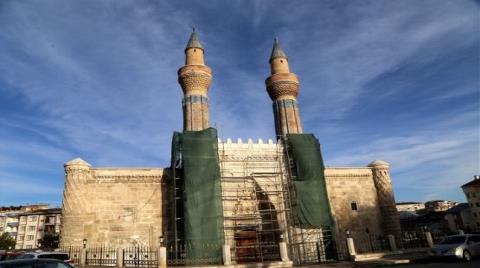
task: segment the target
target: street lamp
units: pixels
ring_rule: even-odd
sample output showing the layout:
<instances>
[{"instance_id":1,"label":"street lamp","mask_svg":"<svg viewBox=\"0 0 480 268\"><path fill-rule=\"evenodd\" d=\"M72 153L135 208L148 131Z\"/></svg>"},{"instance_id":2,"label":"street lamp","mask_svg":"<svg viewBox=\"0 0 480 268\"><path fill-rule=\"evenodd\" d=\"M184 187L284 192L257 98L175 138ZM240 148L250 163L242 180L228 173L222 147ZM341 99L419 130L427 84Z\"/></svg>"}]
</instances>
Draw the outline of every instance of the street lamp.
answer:
<instances>
[{"instance_id":1,"label":"street lamp","mask_svg":"<svg viewBox=\"0 0 480 268\"><path fill-rule=\"evenodd\" d=\"M160 237L159 235L159 243L162 248L164 243L164 238L162 234Z\"/></svg>"},{"instance_id":2,"label":"street lamp","mask_svg":"<svg viewBox=\"0 0 480 268\"><path fill-rule=\"evenodd\" d=\"M87 243L87 239L85 239L87 238L83 239L83 248L86 248Z\"/></svg>"}]
</instances>

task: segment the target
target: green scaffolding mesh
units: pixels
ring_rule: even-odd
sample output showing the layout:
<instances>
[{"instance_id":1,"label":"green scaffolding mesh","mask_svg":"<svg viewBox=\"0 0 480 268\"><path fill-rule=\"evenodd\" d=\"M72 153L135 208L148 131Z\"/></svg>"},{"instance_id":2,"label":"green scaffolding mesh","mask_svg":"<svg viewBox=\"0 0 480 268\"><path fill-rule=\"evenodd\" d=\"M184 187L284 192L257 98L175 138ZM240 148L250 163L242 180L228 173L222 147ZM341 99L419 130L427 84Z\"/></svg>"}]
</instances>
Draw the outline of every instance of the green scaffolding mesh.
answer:
<instances>
[{"instance_id":1,"label":"green scaffolding mesh","mask_svg":"<svg viewBox=\"0 0 480 268\"><path fill-rule=\"evenodd\" d=\"M296 206L294 206L294 212L301 225L307 227L311 227L326 228L324 227L334 228L334 222L331 213L328 199L324 173L324 164L320 149L320 144L313 134L288 134L287 139L289 147L289 151L292 155L295 164L296 174L297 175L293 182L296 199Z\"/></svg>"},{"instance_id":2,"label":"green scaffolding mesh","mask_svg":"<svg viewBox=\"0 0 480 268\"><path fill-rule=\"evenodd\" d=\"M223 213L221 199L221 193L220 178L218 160L218 147L217 132L213 127L202 131L185 131L183 134L179 133L174 134L175 147L177 147L177 156L173 155L172 158L177 160L178 156L179 146L182 155L183 167L184 190L183 194L184 232L186 259L192 263L195 263L201 260L207 262L217 260L221 260L221 246L223 243Z\"/></svg>"}]
</instances>

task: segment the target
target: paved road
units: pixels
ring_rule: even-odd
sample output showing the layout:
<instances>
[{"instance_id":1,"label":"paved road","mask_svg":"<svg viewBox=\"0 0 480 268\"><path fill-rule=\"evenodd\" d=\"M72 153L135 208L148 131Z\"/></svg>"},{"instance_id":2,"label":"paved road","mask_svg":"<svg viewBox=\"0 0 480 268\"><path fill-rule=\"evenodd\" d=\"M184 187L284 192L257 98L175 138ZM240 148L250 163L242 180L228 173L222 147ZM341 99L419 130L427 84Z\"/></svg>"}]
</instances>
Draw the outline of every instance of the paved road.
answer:
<instances>
[{"instance_id":1,"label":"paved road","mask_svg":"<svg viewBox=\"0 0 480 268\"><path fill-rule=\"evenodd\" d=\"M480 267L480 260L475 260L471 262L465 262L457 261L459 262L453 261L437 262L421 264L400 265L394 267L403 268L424 268L422 267L431 268L445 268L443 267L450 268L458 268L456 267L465 268L476 268ZM392 266L383 266L386 268L392 268Z\"/></svg>"}]
</instances>

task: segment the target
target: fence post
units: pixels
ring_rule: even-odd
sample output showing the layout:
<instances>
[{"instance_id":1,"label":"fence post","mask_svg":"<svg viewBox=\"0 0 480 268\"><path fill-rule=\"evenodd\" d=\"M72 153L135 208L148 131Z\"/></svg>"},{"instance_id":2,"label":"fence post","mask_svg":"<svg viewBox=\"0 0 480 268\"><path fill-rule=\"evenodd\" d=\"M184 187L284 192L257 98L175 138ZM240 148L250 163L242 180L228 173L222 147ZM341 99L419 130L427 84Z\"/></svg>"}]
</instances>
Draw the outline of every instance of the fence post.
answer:
<instances>
[{"instance_id":1,"label":"fence post","mask_svg":"<svg viewBox=\"0 0 480 268\"><path fill-rule=\"evenodd\" d=\"M389 243L389 244L391 251L396 251L397 249L396 243L394 235L388 234L390 235L387 235Z\"/></svg>"},{"instance_id":2,"label":"fence post","mask_svg":"<svg viewBox=\"0 0 480 268\"><path fill-rule=\"evenodd\" d=\"M288 262L290 261L288 255L287 247L286 242L280 242L279 244L280 254L282 262Z\"/></svg>"},{"instance_id":3,"label":"fence post","mask_svg":"<svg viewBox=\"0 0 480 268\"><path fill-rule=\"evenodd\" d=\"M350 259L354 260L355 258L356 253L354 243L354 241L352 237L347 237L346 241L347 241L348 254L349 254Z\"/></svg>"},{"instance_id":4,"label":"fence post","mask_svg":"<svg viewBox=\"0 0 480 268\"><path fill-rule=\"evenodd\" d=\"M161 268L166 268L167 266L167 254L166 247L162 246L161 245L158 249L158 267Z\"/></svg>"},{"instance_id":5,"label":"fence post","mask_svg":"<svg viewBox=\"0 0 480 268\"><path fill-rule=\"evenodd\" d=\"M116 267L120 267L119 268L123 267L123 256L124 258L123 254L124 256L123 252L124 253L122 248L117 248L117 254Z\"/></svg>"},{"instance_id":6,"label":"fence post","mask_svg":"<svg viewBox=\"0 0 480 268\"><path fill-rule=\"evenodd\" d=\"M80 266L85 266L86 264L87 254L87 250L86 248L82 248L80 254Z\"/></svg>"},{"instance_id":7,"label":"fence post","mask_svg":"<svg viewBox=\"0 0 480 268\"><path fill-rule=\"evenodd\" d=\"M428 247L431 247L429 248L433 247L433 241L432 236L430 231L426 231L425 234L426 239L427 241Z\"/></svg>"},{"instance_id":8,"label":"fence post","mask_svg":"<svg viewBox=\"0 0 480 268\"><path fill-rule=\"evenodd\" d=\"M230 245L226 244L225 244L223 245L222 246L222 250L223 264L226 265L231 265L231 254Z\"/></svg>"}]
</instances>

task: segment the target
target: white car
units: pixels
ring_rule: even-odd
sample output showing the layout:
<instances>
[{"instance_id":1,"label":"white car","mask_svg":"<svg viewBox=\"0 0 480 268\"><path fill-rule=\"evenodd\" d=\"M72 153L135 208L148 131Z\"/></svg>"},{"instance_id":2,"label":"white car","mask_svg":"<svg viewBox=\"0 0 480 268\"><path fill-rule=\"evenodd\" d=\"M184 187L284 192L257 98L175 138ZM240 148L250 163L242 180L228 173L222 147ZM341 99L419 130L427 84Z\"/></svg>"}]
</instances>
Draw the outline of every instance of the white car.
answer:
<instances>
[{"instance_id":1,"label":"white car","mask_svg":"<svg viewBox=\"0 0 480 268\"><path fill-rule=\"evenodd\" d=\"M429 253L429 257L444 258L448 258L446 257L462 259L469 262L472 258L480 256L480 235L472 234L465 234L463 235L456 235L447 237L439 243L433 246Z\"/></svg>"}]
</instances>

